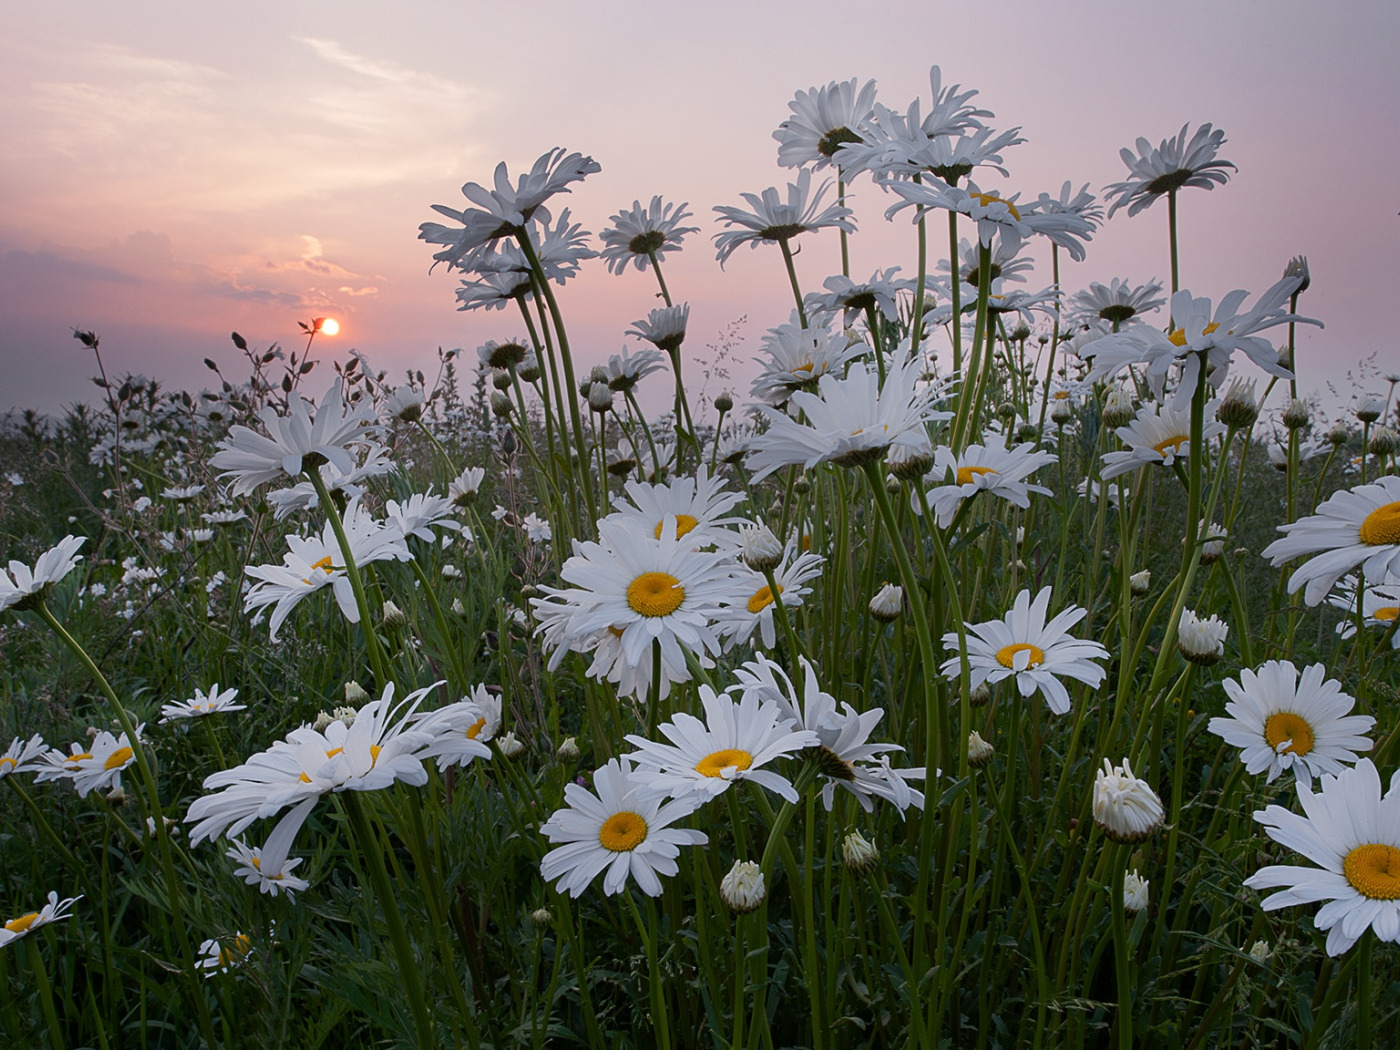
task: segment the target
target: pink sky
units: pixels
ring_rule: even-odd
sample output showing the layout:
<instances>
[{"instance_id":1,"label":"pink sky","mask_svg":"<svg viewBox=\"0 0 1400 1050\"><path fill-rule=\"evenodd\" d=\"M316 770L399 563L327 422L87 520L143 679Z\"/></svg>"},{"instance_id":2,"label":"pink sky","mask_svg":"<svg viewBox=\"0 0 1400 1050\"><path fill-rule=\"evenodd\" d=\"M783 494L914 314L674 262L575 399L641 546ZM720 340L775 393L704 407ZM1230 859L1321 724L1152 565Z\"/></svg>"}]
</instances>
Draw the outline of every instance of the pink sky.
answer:
<instances>
[{"instance_id":1,"label":"pink sky","mask_svg":"<svg viewBox=\"0 0 1400 1050\"><path fill-rule=\"evenodd\" d=\"M636 198L688 201L702 231L666 269L672 293L691 302L689 385L699 389L702 350L726 324L746 314L733 385L744 396L752 348L765 329L786 320L792 302L777 249L740 250L721 272L708 238L720 229L710 208L789 180L771 136L796 91L850 76L878 81L880 102L899 110L928 93L928 66L979 92L999 128L1020 125L1028 142L1005 155L1013 178L983 183L1032 198L1069 180L1096 190L1125 176L1118 149L1209 120L1229 136L1220 154L1240 167L1227 187L1182 195L1183 286L1215 300L1237 286L1258 294L1277 279L1291 254L1308 254L1314 281L1301 306L1327 329L1299 331L1303 389L1333 381L1349 396L1348 371L1373 354L1380 372L1400 369L1390 284L1399 269L1400 80L1393 68L1400 4L1355 0L1338 10L1302 0L1149 4L1012 0L995 6L897 1L870 8L826 2L692 5L610 2L503 5L249 2L228 6L135 0L122 4L0 1L6 27L0 56L0 355L8 381L0 405L53 409L93 394L91 358L69 335L73 326L98 330L109 370L143 372L195 390L209 382L205 356L242 375L228 332L238 330L255 345L299 345L297 320L336 315L344 333L317 350L342 357L352 345L392 373L435 365L435 350L523 334L515 314L455 312L453 275L427 272L432 251L415 237L433 202L459 206L463 181L487 181L498 159L518 171L554 145L591 154L603 168L560 201L592 232ZM609 275L596 260L561 293L576 352L586 365L619 351L627 326L656 305L650 274ZM1167 278L1165 206L1130 219L1121 211L1062 277L1070 293L1093 280ZM915 263L912 226L883 220L886 195L859 181L852 200L861 228L852 242L852 276ZM806 291L839 269L835 238L807 237L797 263Z\"/></svg>"}]
</instances>

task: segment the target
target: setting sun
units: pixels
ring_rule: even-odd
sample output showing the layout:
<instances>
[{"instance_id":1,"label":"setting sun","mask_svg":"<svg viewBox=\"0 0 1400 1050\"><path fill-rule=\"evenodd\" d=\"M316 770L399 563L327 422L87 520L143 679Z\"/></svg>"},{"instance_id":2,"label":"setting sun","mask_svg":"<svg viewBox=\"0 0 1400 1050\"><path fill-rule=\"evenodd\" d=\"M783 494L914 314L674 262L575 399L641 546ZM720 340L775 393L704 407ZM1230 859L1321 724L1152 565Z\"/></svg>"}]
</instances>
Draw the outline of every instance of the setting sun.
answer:
<instances>
[{"instance_id":1,"label":"setting sun","mask_svg":"<svg viewBox=\"0 0 1400 1050\"><path fill-rule=\"evenodd\" d=\"M333 336L339 332L340 328L338 321L333 318L324 318L319 320L318 326L318 330L322 335Z\"/></svg>"}]
</instances>

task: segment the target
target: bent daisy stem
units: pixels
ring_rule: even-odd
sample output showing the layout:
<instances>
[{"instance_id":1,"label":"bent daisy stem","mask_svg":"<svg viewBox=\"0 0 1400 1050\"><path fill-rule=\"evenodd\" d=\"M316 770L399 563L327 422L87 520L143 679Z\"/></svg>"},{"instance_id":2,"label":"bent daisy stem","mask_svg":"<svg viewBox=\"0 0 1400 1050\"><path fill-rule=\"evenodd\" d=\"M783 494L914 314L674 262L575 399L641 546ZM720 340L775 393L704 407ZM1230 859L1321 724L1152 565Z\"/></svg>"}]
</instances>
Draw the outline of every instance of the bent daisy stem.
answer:
<instances>
[{"instance_id":1,"label":"bent daisy stem","mask_svg":"<svg viewBox=\"0 0 1400 1050\"><path fill-rule=\"evenodd\" d=\"M385 864L379 841L373 832L362 801L356 792L343 792L336 795L351 827L360 855L366 858L373 897L365 899L369 920L373 924L375 897L389 929L390 940L398 962L399 978L403 983L414 1019L420 1050L430 1050L437 1046L432 1019L423 998L422 982L416 977L420 970L407 935Z\"/></svg>"},{"instance_id":2,"label":"bent daisy stem","mask_svg":"<svg viewBox=\"0 0 1400 1050\"><path fill-rule=\"evenodd\" d=\"M790 246L790 240L786 237L781 237L778 242L781 248L791 286L795 297L797 309L802 328L806 330L809 326L802 294L795 269L794 254Z\"/></svg>"},{"instance_id":3,"label":"bent daisy stem","mask_svg":"<svg viewBox=\"0 0 1400 1050\"><path fill-rule=\"evenodd\" d=\"M330 523L345 562L346 575L352 588L371 665L379 690L383 690L391 681L375 628L363 582L339 513L323 479L318 465L311 465L304 472L312 484Z\"/></svg>"},{"instance_id":4,"label":"bent daisy stem","mask_svg":"<svg viewBox=\"0 0 1400 1050\"><path fill-rule=\"evenodd\" d=\"M910 326L910 336L911 358L917 353L921 340L923 324L925 286L927 277L927 230L925 217L921 214L917 221L917 275ZM955 314L953 327L956 331L958 321ZM957 367L957 352L955 348L955 371Z\"/></svg>"},{"instance_id":5,"label":"bent daisy stem","mask_svg":"<svg viewBox=\"0 0 1400 1050\"><path fill-rule=\"evenodd\" d=\"M166 885L166 894L175 928L180 931L177 940L181 955L182 973L187 977L201 1033L212 1047L214 1037L211 1017L184 920L180 889L183 881L177 881L170 833L166 823L153 770L129 714L105 676L83 647L54 616L41 596L33 607L40 617L83 664L110 704L133 752L143 789L137 796L142 817L150 816L153 821Z\"/></svg>"}]
</instances>

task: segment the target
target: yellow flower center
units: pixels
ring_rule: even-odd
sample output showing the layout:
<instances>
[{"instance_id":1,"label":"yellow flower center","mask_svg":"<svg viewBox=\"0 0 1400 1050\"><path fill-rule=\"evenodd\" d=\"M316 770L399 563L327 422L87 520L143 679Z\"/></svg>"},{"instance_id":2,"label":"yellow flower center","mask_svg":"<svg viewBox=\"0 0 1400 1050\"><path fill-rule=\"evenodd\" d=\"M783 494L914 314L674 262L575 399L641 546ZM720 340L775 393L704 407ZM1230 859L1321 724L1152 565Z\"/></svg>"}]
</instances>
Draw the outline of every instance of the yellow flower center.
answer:
<instances>
[{"instance_id":1,"label":"yellow flower center","mask_svg":"<svg viewBox=\"0 0 1400 1050\"><path fill-rule=\"evenodd\" d=\"M1017 643L1001 647L996 655L997 661L1005 667L1014 669L1016 656L1023 651L1028 651L1030 656L1027 668L1033 668L1043 663L1045 658L1043 650L1036 646L1028 643Z\"/></svg>"},{"instance_id":2,"label":"yellow flower center","mask_svg":"<svg viewBox=\"0 0 1400 1050\"><path fill-rule=\"evenodd\" d=\"M11 933L20 934L26 933L31 926L38 917L38 912L30 913L8 921L4 925L4 929Z\"/></svg>"},{"instance_id":3,"label":"yellow flower center","mask_svg":"<svg viewBox=\"0 0 1400 1050\"><path fill-rule=\"evenodd\" d=\"M616 638L621 639L624 633L624 630L614 625L610 625L607 629L610 634Z\"/></svg>"},{"instance_id":4,"label":"yellow flower center","mask_svg":"<svg viewBox=\"0 0 1400 1050\"><path fill-rule=\"evenodd\" d=\"M69 755L64 761L68 763L77 763L83 760L89 760L93 758L93 754L86 752Z\"/></svg>"},{"instance_id":5,"label":"yellow flower center","mask_svg":"<svg viewBox=\"0 0 1400 1050\"><path fill-rule=\"evenodd\" d=\"M1360 526L1359 535L1361 542L1370 545L1383 545L1400 543L1400 502L1392 502L1378 508L1367 515Z\"/></svg>"},{"instance_id":6,"label":"yellow flower center","mask_svg":"<svg viewBox=\"0 0 1400 1050\"><path fill-rule=\"evenodd\" d=\"M1373 614L1374 619L1389 623L1395 620L1400 613L1400 607L1392 606L1378 608ZM1 763L6 760L0 760Z\"/></svg>"},{"instance_id":7,"label":"yellow flower center","mask_svg":"<svg viewBox=\"0 0 1400 1050\"><path fill-rule=\"evenodd\" d=\"M648 831L647 823L640 814L629 811L621 811L609 817L601 826L599 832L599 842L606 849L613 852L628 852L633 850L646 839Z\"/></svg>"},{"instance_id":8,"label":"yellow flower center","mask_svg":"<svg viewBox=\"0 0 1400 1050\"><path fill-rule=\"evenodd\" d=\"M990 474L994 475L999 472L989 467L977 466L958 467L956 477L957 484L962 485L973 483L976 476Z\"/></svg>"},{"instance_id":9,"label":"yellow flower center","mask_svg":"<svg viewBox=\"0 0 1400 1050\"><path fill-rule=\"evenodd\" d=\"M1004 203L1007 207L1013 217L1018 220L1021 218L1019 211L1012 203L994 194L976 193L971 193L970 197L975 198L984 207L988 207L994 203Z\"/></svg>"},{"instance_id":10,"label":"yellow flower center","mask_svg":"<svg viewBox=\"0 0 1400 1050\"><path fill-rule=\"evenodd\" d=\"M791 370L795 373L812 373L815 368L815 362L809 362L796 366Z\"/></svg>"},{"instance_id":11,"label":"yellow flower center","mask_svg":"<svg viewBox=\"0 0 1400 1050\"><path fill-rule=\"evenodd\" d=\"M756 592L749 600L747 604L748 610L755 615L759 613L773 603L775 596L769 586L765 585ZM777 594L781 594L784 590L780 583L777 587Z\"/></svg>"},{"instance_id":12,"label":"yellow flower center","mask_svg":"<svg viewBox=\"0 0 1400 1050\"><path fill-rule=\"evenodd\" d=\"M1313 749L1315 740L1312 728L1307 721L1298 715L1291 712L1280 712L1272 715L1265 721L1264 734L1267 742L1276 752L1283 741L1291 741L1283 752L1303 756L1307 754Z\"/></svg>"},{"instance_id":13,"label":"yellow flower center","mask_svg":"<svg viewBox=\"0 0 1400 1050\"><path fill-rule=\"evenodd\" d=\"M1344 874L1352 887L1365 897L1375 900L1400 900L1400 849L1393 845L1373 843L1358 846L1349 851L1343 861Z\"/></svg>"},{"instance_id":14,"label":"yellow flower center","mask_svg":"<svg viewBox=\"0 0 1400 1050\"><path fill-rule=\"evenodd\" d=\"M319 569L329 574L333 571L333 562L332 557L328 555L318 560L310 566L314 569Z\"/></svg>"},{"instance_id":15,"label":"yellow flower center","mask_svg":"<svg viewBox=\"0 0 1400 1050\"><path fill-rule=\"evenodd\" d=\"M631 609L641 615L649 617L663 617L672 613L684 602L685 590L674 576L661 572L646 572L634 579L627 589L627 600Z\"/></svg>"},{"instance_id":16,"label":"yellow flower center","mask_svg":"<svg viewBox=\"0 0 1400 1050\"><path fill-rule=\"evenodd\" d=\"M1186 334L1184 329L1176 329L1171 334L1169 338L1172 343L1180 348L1186 346ZM1214 323L1209 323L1203 330L1203 334L1210 334L1218 329L1218 324Z\"/></svg>"},{"instance_id":17,"label":"yellow flower center","mask_svg":"<svg viewBox=\"0 0 1400 1050\"><path fill-rule=\"evenodd\" d=\"M752 755L743 749L722 749L711 754L700 760L695 767L698 772L707 777L716 778L722 776L724 770L732 767L740 771L746 770L752 765Z\"/></svg>"},{"instance_id":18,"label":"yellow flower center","mask_svg":"<svg viewBox=\"0 0 1400 1050\"><path fill-rule=\"evenodd\" d=\"M110 771L123 766L133 758L134 752L131 747L128 746L115 749L104 763L104 769Z\"/></svg>"},{"instance_id":19,"label":"yellow flower center","mask_svg":"<svg viewBox=\"0 0 1400 1050\"><path fill-rule=\"evenodd\" d=\"M1182 435L1168 438L1154 445L1153 449L1164 457L1169 453L1174 456L1180 454L1181 446L1189 442L1189 435Z\"/></svg>"},{"instance_id":20,"label":"yellow flower center","mask_svg":"<svg viewBox=\"0 0 1400 1050\"><path fill-rule=\"evenodd\" d=\"M13 766L17 766L17 761L13 758L9 756L0 757L0 769L3 769L6 764Z\"/></svg>"},{"instance_id":21,"label":"yellow flower center","mask_svg":"<svg viewBox=\"0 0 1400 1050\"><path fill-rule=\"evenodd\" d=\"M238 934L230 948L220 948L219 961L221 967L227 967L245 957L251 949L251 940L246 934Z\"/></svg>"},{"instance_id":22,"label":"yellow flower center","mask_svg":"<svg viewBox=\"0 0 1400 1050\"><path fill-rule=\"evenodd\" d=\"M474 740L478 738L479 735L485 727L487 719L483 716L470 726L466 731L467 738Z\"/></svg>"},{"instance_id":23,"label":"yellow flower center","mask_svg":"<svg viewBox=\"0 0 1400 1050\"><path fill-rule=\"evenodd\" d=\"M676 539L681 538L697 527L699 523L693 516L686 514L677 514L676 519ZM654 533L656 539L661 539L664 520L657 523Z\"/></svg>"}]
</instances>

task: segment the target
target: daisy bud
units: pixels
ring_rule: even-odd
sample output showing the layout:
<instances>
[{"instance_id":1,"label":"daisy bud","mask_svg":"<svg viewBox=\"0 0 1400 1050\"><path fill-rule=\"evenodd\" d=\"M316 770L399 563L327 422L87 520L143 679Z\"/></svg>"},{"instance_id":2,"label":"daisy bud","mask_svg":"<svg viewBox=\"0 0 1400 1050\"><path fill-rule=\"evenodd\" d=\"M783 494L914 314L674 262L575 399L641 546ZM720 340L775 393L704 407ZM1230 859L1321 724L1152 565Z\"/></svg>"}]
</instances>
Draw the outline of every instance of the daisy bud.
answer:
<instances>
[{"instance_id":1,"label":"daisy bud","mask_svg":"<svg viewBox=\"0 0 1400 1050\"><path fill-rule=\"evenodd\" d=\"M1293 277L1302 277L1302 282L1293 294L1300 294L1310 288L1310 270L1306 256L1299 255L1292 257L1286 266L1283 274L1284 278Z\"/></svg>"},{"instance_id":2,"label":"daisy bud","mask_svg":"<svg viewBox=\"0 0 1400 1050\"><path fill-rule=\"evenodd\" d=\"M524 745L518 739L512 731L508 731L502 737L498 738L496 742L503 757L508 758L515 758L524 751Z\"/></svg>"},{"instance_id":3,"label":"daisy bud","mask_svg":"<svg viewBox=\"0 0 1400 1050\"><path fill-rule=\"evenodd\" d=\"M392 601L385 600L383 607L381 625L386 632L394 632L402 629L407 621L406 614Z\"/></svg>"},{"instance_id":4,"label":"daisy bud","mask_svg":"<svg viewBox=\"0 0 1400 1050\"><path fill-rule=\"evenodd\" d=\"M880 855L876 846L867 840L857 831L852 831L845 836L842 843L842 856L845 867L854 874L860 875L869 874L879 863Z\"/></svg>"},{"instance_id":5,"label":"daisy bud","mask_svg":"<svg viewBox=\"0 0 1400 1050\"><path fill-rule=\"evenodd\" d=\"M764 524L742 527L742 554L745 565L758 572L771 572L781 564L783 555L783 546L774 533Z\"/></svg>"},{"instance_id":6,"label":"daisy bud","mask_svg":"<svg viewBox=\"0 0 1400 1050\"><path fill-rule=\"evenodd\" d=\"M762 905L767 895L764 877L756 862L736 860L730 871L722 880L720 886L720 895L728 906L738 914L746 914L754 911Z\"/></svg>"},{"instance_id":7,"label":"daisy bud","mask_svg":"<svg viewBox=\"0 0 1400 1050\"><path fill-rule=\"evenodd\" d=\"M1016 414L1016 409L1015 405L1009 402L1004 402L997 406L996 412L997 416L1003 420L1008 422L1015 418Z\"/></svg>"},{"instance_id":8,"label":"daisy bud","mask_svg":"<svg viewBox=\"0 0 1400 1050\"><path fill-rule=\"evenodd\" d=\"M987 765L994 755L994 747L978 734L975 730L969 734L968 743L968 763L974 768L981 768Z\"/></svg>"},{"instance_id":9,"label":"daisy bud","mask_svg":"<svg viewBox=\"0 0 1400 1050\"><path fill-rule=\"evenodd\" d=\"M899 617L903 610L904 600L904 589L900 586L887 582L871 600L869 604L869 611L874 618L883 623L891 622Z\"/></svg>"},{"instance_id":10,"label":"daisy bud","mask_svg":"<svg viewBox=\"0 0 1400 1050\"><path fill-rule=\"evenodd\" d=\"M556 753L557 758L563 762L576 762L580 757L580 751L575 737L571 736L566 738L559 746Z\"/></svg>"},{"instance_id":11,"label":"daisy bud","mask_svg":"<svg viewBox=\"0 0 1400 1050\"><path fill-rule=\"evenodd\" d=\"M370 695L356 681L347 681L344 686L344 697L347 704L357 709L370 701Z\"/></svg>"},{"instance_id":12,"label":"daisy bud","mask_svg":"<svg viewBox=\"0 0 1400 1050\"><path fill-rule=\"evenodd\" d=\"M1288 455L1287 451L1280 445L1272 443L1267 447L1267 452L1271 466L1279 472L1285 472L1289 469Z\"/></svg>"},{"instance_id":13,"label":"daisy bud","mask_svg":"<svg viewBox=\"0 0 1400 1050\"><path fill-rule=\"evenodd\" d=\"M1290 403L1283 415L1282 420L1285 426L1291 430L1298 430L1307 426L1310 420L1310 414L1307 406L1302 400L1294 398Z\"/></svg>"},{"instance_id":14,"label":"daisy bud","mask_svg":"<svg viewBox=\"0 0 1400 1050\"><path fill-rule=\"evenodd\" d=\"M178 824L174 819L167 817L163 817L163 820L167 834L173 838L179 835L181 830ZM156 838L156 825L153 817L146 817L146 833L148 838Z\"/></svg>"},{"instance_id":15,"label":"daisy bud","mask_svg":"<svg viewBox=\"0 0 1400 1050\"><path fill-rule=\"evenodd\" d=\"M1029 338L1031 334L1031 329L1023 323L1017 326L1010 334L1010 339L1014 342L1022 342Z\"/></svg>"},{"instance_id":16,"label":"daisy bud","mask_svg":"<svg viewBox=\"0 0 1400 1050\"><path fill-rule=\"evenodd\" d=\"M920 480L931 468L934 462L933 447L925 443L918 445L897 445L892 447L887 457L887 465L893 475L902 481L911 482Z\"/></svg>"},{"instance_id":17,"label":"daisy bud","mask_svg":"<svg viewBox=\"0 0 1400 1050\"><path fill-rule=\"evenodd\" d=\"M1383 426L1376 429L1371 435L1369 449L1372 454L1381 457L1393 454L1400 448L1400 436L1397 436L1396 432L1388 427Z\"/></svg>"},{"instance_id":18,"label":"daisy bud","mask_svg":"<svg viewBox=\"0 0 1400 1050\"><path fill-rule=\"evenodd\" d=\"M1096 825L1110 840L1121 843L1134 843L1143 841L1160 829L1165 817L1163 806L1157 795L1147 783L1133 775L1126 759L1121 767L1115 767L1105 758L1104 769L1097 773L1093 801L1093 814Z\"/></svg>"},{"instance_id":19,"label":"daisy bud","mask_svg":"<svg viewBox=\"0 0 1400 1050\"><path fill-rule=\"evenodd\" d=\"M1129 914L1136 914L1147 909L1149 901L1149 880L1142 879L1136 868L1125 874L1123 890L1123 904L1125 912Z\"/></svg>"},{"instance_id":20,"label":"daisy bud","mask_svg":"<svg viewBox=\"0 0 1400 1050\"><path fill-rule=\"evenodd\" d=\"M345 706L334 708L333 714L334 720L339 721L344 724L347 728L352 727L358 715L358 711L355 707Z\"/></svg>"},{"instance_id":21,"label":"daisy bud","mask_svg":"<svg viewBox=\"0 0 1400 1050\"><path fill-rule=\"evenodd\" d=\"M335 720L333 716L327 712L321 710L312 724L316 732L322 732Z\"/></svg>"},{"instance_id":22,"label":"daisy bud","mask_svg":"<svg viewBox=\"0 0 1400 1050\"><path fill-rule=\"evenodd\" d=\"M89 740L94 740L100 731L95 726L90 726L85 730L85 734Z\"/></svg>"},{"instance_id":23,"label":"daisy bud","mask_svg":"<svg viewBox=\"0 0 1400 1050\"><path fill-rule=\"evenodd\" d=\"M1369 397L1362 400L1359 404L1356 411L1357 418L1364 423L1370 423L1378 419L1384 410L1384 403L1380 398Z\"/></svg>"},{"instance_id":24,"label":"daisy bud","mask_svg":"<svg viewBox=\"0 0 1400 1050\"><path fill-rule=\"evenodd\" d=\"M105 797L108 802L114 805L122 805L126 800L127 796L123 786L117 785L107 792Z\"/></svg>"},{"instance_id":25,"label":"daisy bud","mask_svg":"<svg viewBox=\"0 0 1400 1050\"><path fill-rule=\"evenodd\" d=\"M1228 633L1228 625L1215 616L1202 620L1191 610L1183 609L1178 628L1178 648L1183 657L1189 661L1202 665L1214 664L1224 655L1224 640Z\"/></svg>"},{"instance_id":26,"label":"daisy bud","mask_svg":"<svg viewBox=\"0 0 1400 1050\"><path fill-rule=\"evenodd\" d=\"M1142 570L1133 574L1129 578L1130 592L1134 595L1140 596L1146 594L1150 588L1151 574L1151 570Z\"/></svg>"},{"instance_id":27,"label":"daisy bud","mask_svg":"<svg viewBox=\"0 0 1400 1050\"><path fill-rule=\"evenodd\" d=\"M1327 441L1335 447L1345 445L1349 439L1349 433L1345 425L1339 422L1330 430L1327 436Z\"/></svg>"},{"instance_id":28,"label":"daisy bud","mask_svg":"<svg viewBox=\"0 0 1400 1050\"><path fill-rule=\"evenodd\" d=\"M451 607L451 611L458 616L465 616L467 611L460 598L454 598Z\"/></svg>"},{"instance_id":29,"label":"daisy bud","mask_svg":"<svg viewBox=\"0 0 1400 1050\"><path fill-rule=\"evenodd\" d=\"M1131 396L1121 388L1112 388L1107 394L1102 411L1102 419L1105 426L1115 429L1128 424L1134 419L1136 414Z\"/></svg>"},{"instance_id":30,"label":"daisy bud","mask_svg":"<svg viewBox=\"0 0 1400 1050\"><path fill-rule=\"evenodd\" d=\"M811 490L812 484L810 478L804 474L798 476L794 482L794 492L799 495L807 495Z\"/></svg>"},{"instance_id":31,"label":"daisy bud","mask_svg":"<svg viewBox=\"0 0 1400 1050\"><path fill-rule=\"evenodd\" d=\"M490 398L490 404L493 414L502 419L508 418L512 413L514 406L508 397L499 391L493 391Z\"/></svg>"},{"instance_id":32,"label":"daisy bud","mask_svg":"<svg viewBox=\"0 0 1400 1050\"><path fill-rule=\"evenodd\" d=\"M611 410L613 406L613 393L607 384L594 381L590 384L588 396L589 407L594 413L602 414Z\"/></svg>"},{"instance_id":33,"label":"daisy bud","mask_svg":"<svg viewBox=\"0 0 1400 1050\"><path fill-rule=\"evenodd\" d=\"M985 682L983 682L972 689L969 698L969 705L974 708L985 706L990 701L991 695L991 691L990 686Z\"/></svg>"},{"instance_id":34,"label":"daisy bud","mask_svg":"<svg viewBox=\"0 0 1400 1050\"><path fill-rule=\"evenodd\" d=\"M1073 407L1067 398L1055 401L1050 413L1052 421L1058 426L1064 426L1073 419Z\"/></svg>"},{"instance_id":35,"label":"daisy bud","mask_svg":"<svg viewBox=\"0 0 1400 1050\"><path fill-rule=\"evenodd\" d=\"M892 496L897 496L901 490L903 484L892 474L886 476L886 481L885 483L888 494Z\"/></svg>"},{"instance_id":36,"label":"daisy bud","mask_svg":"<svg viewBox=\"0 0 1400 1050\"><path fill-rule=\"evenodd\" d=\"M1038 441L1041 432L1036 424L1027 422L1020 425L1017 429L1016 440L1021 443Z\"/></svg>"},{"instance_id":37,"label":"daisy bud","mask_svg":"<svg viewBox=\"0 0 1400 1050\"><path fill-rule=\"evenodd\" d=\"M532 349L522 360L515 371L522 381L533 383L540 378L541 368L537 356Z\"/></svg>"},{"instance_id":38,"label":"daisy bud","mask_svg":"<svg viewBox=\"0 0 1400 1050\"><path fill-rule=\"evenodd\" d=\"M1267 941L1260 939L1255 942L1249 949L1247 954L1256 962L1262 965L1267 965L1272 958L1274 953L1270 945Z\"/></svg>"},{"instance_id":39,"label":"daisy bud","mask_svg":"<svg viewBox=\"0 0 1400 1050\"><path fill-rule=\"evenodd\" d=\"M714 398L714 406L718 412L722 414L730 412L733 408L734 404L732 394L727 391L723 391Z\"/></svg>"},{"instance_id":40,"label":"daisy bud","mask_svg":"<svg viewBox=\"0 0 1400 1050\"><path fill-rule=\"evenodd\" d=\"M492 373L492 384L495 389L501 391L508 390L512 384L512 378L509 372L503 370L499 370Z\"/></svg>"},{"instance_id":41,"label":"daisy bud","mask_svg":"<svg viewBox=\"0 0 1400 1050\"><path fill-rule=\"evenodd\" d=\"M530 917L531 923L538 929L546 929L552 926L553 918L551 911L548 908L542 907L531 912Z\"/></svg>"},{"instance_id":42,"label":"daisy bud","mask_svg":"<svg viewBox=\"0 0 1400 1050\"><path fill-rule=\"evenodd\" d=\"M1207 525L1202 522L1202 539L1201 564L1211 564L1222 556L1226 539L1229 535L1224 528L1213 523Z\"/></svg>"},{"instance_id":43,"label":"daisy bud","mask_svg":"<svg viewBox=\"0 0 1400 1050\"><path fill-rule=\"evenodd\" d=\"M1253 425L1259 415L1259 408L1255 395L1255 383L1253 379L1246 381L1236 379L1231 384L1216 413L1217 420L1229 427L1236 429L1246 429Z\"/></svg>"}]
</instances>

